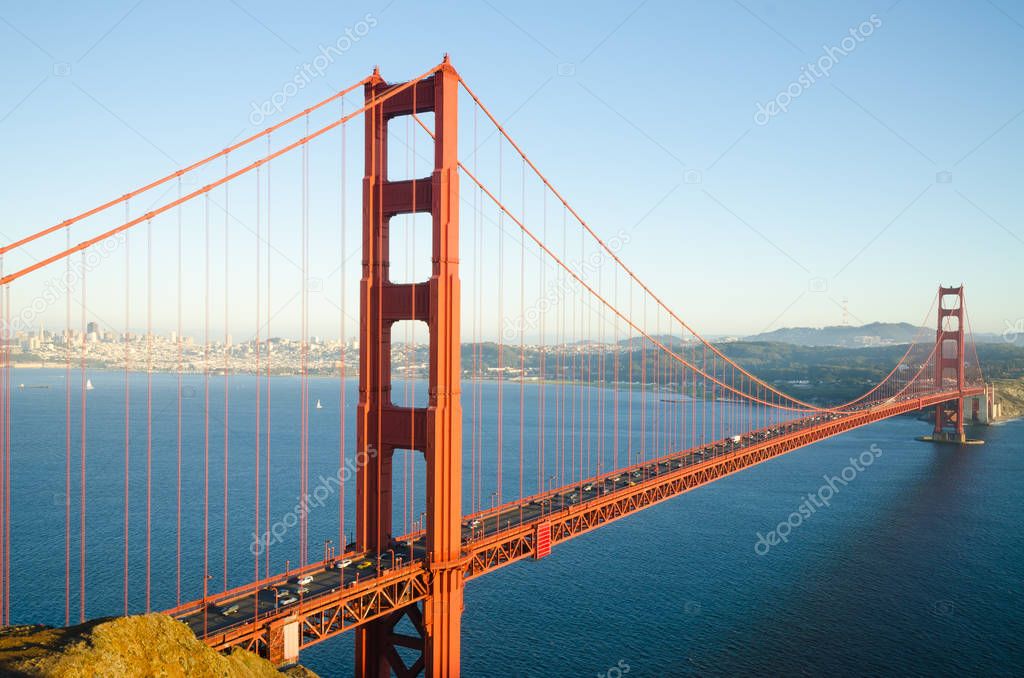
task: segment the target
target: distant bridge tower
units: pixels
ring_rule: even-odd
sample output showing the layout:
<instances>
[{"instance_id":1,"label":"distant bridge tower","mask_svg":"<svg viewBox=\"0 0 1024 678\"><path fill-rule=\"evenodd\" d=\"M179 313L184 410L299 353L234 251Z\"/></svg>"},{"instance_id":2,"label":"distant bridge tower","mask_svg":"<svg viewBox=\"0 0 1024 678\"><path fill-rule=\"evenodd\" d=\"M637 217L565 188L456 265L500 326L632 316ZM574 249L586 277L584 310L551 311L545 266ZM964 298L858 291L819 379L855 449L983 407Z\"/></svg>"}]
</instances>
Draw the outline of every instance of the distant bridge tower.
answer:
<instances>
[{"instance_id":1,"label":"distant bridge tower","mask_svg":"<svg viewBox=\"0 0 1024 678\"><path fill-rule=\"evenodd\" d=\"M463 578L461 566L461 489L462 451L460 389L460 312L457 126L458 75L446 57L441 70L382 102L373 103L387 91L401 85L387 84L377 73L365 87L366 114L363 201L363 268L361 286L360 373L357 444L360 452L376 451L357 472L357 549L381 553L392 547L392 457L396 449L421 451L426 457L426 541L430 586L421 610L415 603L356 630L356 675L365 678L380 678L393 675L458 676L460 664L460 628L463 603ZM391 325L404 319L426 322L429 330L429 400L426 409L394 406L391 391ZM388 181L387 126L394 117L428 112L434 112L434 167L430 177ZM394 216L413 213L432 214L432 275L426 282L395 284L389 278L389 221ZM398 646L421 651L421 656L408 667L397 651ZM395 629L405 616L420 637L413 638Z\"/></svg>"},{"instance_id":2,"label":"distant bridge tower","mask_svg":"<svg viewBox=\"0 0 1024 678\"><path fill-rule=\"evenodd\" d=\"M940 287L938 303L938 324L936 337L935 384L937 389L942 389L944 383L962 392L964 385L965 367L964 344L964 304L963 285L959 287ZM934 439L961 442L966 440L963 427L964 411L963 397L959 398L936 405Z\"/></svg>"}]
</instances>

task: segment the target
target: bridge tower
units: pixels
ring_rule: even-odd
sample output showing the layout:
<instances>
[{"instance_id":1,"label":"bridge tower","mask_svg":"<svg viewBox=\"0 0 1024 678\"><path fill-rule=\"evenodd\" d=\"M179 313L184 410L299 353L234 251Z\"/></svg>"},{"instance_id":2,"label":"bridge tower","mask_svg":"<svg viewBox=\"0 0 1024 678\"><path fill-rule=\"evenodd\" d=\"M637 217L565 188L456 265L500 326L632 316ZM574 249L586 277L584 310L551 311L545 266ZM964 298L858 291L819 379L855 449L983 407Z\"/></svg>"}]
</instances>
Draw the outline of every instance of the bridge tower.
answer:
<instances>
[{"instance_id":1,"label":"bridge tower","mask_svg":"<svg viewBox=\"0 0 1024 678\"><path fill-rule=\"evenodd\" d=\"M938 324L936 336L935 380L936 388L941 388L944 383L954 380L956 389L961 391L964 387L965 364L964 347L964 303L963 286L955 287L940 287L938 303ZM964 411L963 398L959 397L953 400L938 404L936 408L933 439L954 442L966 442L963 425Z\"/></svg>"},{"instance_id":2,"label":"bridge tower","mask_svg":"<svg viewBox=\"0 0 1024 678\"><path fill-rule=\"evenodd\" d=\"M366 118L363 199L363 245L360 322L360 396L358 410L357 450L367 454L368 462L357 471L357 548L376 553L392 548L392 459L396 449L422 451L426 462L426 561L430 574L429 594L421 609L416 603L356 630L356 674L364 678L380 678L393 675L459 676L460 659L460 628L463 603L463 577L459 560L461 551L461 490L462 452L460 386L460 311L457 126L458 74L446 58L437 72L380 103L374 103L383 93L402 85L385 83L377 71L365 86ZM425 408L398 407L391 400L391 333L393 324L406 319L426 322L429 332L429 401ZM387 127L395 117L427 112L434 112L434 167L430 177L388 181ZM405 284L392 283L389 274L389 221L393 216L426 212L432 215L432 273L428 281ZM406 666L396 647L414 648L422 653L411 666ZM406 616L419 637L397 633L396 626Z\"/></svg>"}]
</instances>

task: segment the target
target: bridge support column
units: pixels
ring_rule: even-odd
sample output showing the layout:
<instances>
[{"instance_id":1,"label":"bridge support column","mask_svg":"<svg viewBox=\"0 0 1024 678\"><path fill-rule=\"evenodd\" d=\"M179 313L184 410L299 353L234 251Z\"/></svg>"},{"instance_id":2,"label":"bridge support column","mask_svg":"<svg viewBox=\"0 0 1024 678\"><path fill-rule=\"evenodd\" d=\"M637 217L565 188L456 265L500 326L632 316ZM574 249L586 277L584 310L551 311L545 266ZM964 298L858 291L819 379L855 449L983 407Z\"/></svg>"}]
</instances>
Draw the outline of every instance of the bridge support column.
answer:
<instances>
[{"instance_id":1,"label":"bridge support column","mask_svg":"<svg viewBox=\"0 0 1024 678\"><path fill-rule=\"evenodd\" d=\"M935 379L936 388L941 389L945 383L959 391L964 388L965 357L964 352L964 304L963 287L940 287L938 303L938 324L936 336ZM954 400L936 405L935 424L932 438L936 441L957 442L962 443L966 441L964 430L964 399L959 397Z\"/></svg>"},{"instance_id":2,"label":"bridge support column","mask_svg":"<svg viewBox=\"0 0 1024 678\"><path fill-rule=\"evenodd\" d=\"M357 548L378 554L394 547L391 523L391 460L395 449L422 451L426 461L426 526L427 565L431 574L430 596L420 609L416 604L356 630L356 675L365 678L418 675L451 678L460 673L460 630L463 601L463 579L461 559L461 486L462 452L460 386L460 313L457 126L458 75L447 59L436 73L379 104L373 102L395 85L389 85L376 73L366 87L366 169L363 187L363 275L361 285L360 392L357 445L369 461L357 471ZM402 320L425 321L429 331L429 400L426 408L400 408L391 402L391 325ZM435 162L430 178L389 181L387 169L387 124L396 116L434 112ZM432 273L429 281L397 285L389 279L389 221L393 216L412 213L432 214ZM406 616L420 638L400 634L395 627ZM421 650L421 657L407 666L399 648Z\"/></svg>"},{"instance_id":3,"label":"bridge support column","mask_svg":"<svg viewBox=\"0 0 1024 678\"><path fill-rule=\"evenodd\" d=\"M299 658L299 639L300 621L296 618L292 617L271 623L268 633L267 659L276 666L294 662Z\"/></svg>"}]
</instances>

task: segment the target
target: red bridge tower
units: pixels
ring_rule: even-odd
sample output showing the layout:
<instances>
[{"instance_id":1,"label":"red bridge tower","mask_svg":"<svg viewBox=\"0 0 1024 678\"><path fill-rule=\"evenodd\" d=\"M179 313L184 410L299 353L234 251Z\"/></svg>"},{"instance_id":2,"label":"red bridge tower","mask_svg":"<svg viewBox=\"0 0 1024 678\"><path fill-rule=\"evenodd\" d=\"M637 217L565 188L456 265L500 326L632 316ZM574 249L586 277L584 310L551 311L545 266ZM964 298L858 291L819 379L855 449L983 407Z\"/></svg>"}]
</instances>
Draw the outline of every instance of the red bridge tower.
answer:
<instances>
[{"instance_id":1,"label":"red bridge tower","mask_svg":"<svg viewBox=\"0 0 1024 678\"><path fill-rule=\"evenodd\" d=\"M964 389L965 362L964 351L964 302L963 287L940 287L938 303L938 324L936 337L935 378L935 388L941 390L946 382L960 392ZM959 398L936 405L935 426L932 438L937 441L958 442L962 443L966 441L963 424L963 398Z\"/></svg>"},{"instance_id":2,"label":"red bridge tower","mask_svg":"<svg viewBox=\"0 0 1024 678\"><path fill-rule=\"evenodd\" d=\"M388 85L378 74L365 86L366 118L363 200L363 269L361 285L360 390L357 449L365 453L376 450L357 474L357 548L371 552L385 552L392 546L392 458L396 449L421 451L426 459L426 541L431 590L421 609L416 603L356 630L356 672L359 677L374 678L396 675L458 676L460 664L460 626L463 603L463 578L461 564L461 492L462 450L460 388L460 312L457 127L458 76L446 57L443 66L433 75L378 104L373 103L395 85ZM395 321L416 320L426 323L429 330L429 400L426 408L397 407L391 400L391 330ZM434 167L430 177L388 181L387 127L392 118L433 111L435 127ZM395 284L389 278L389 220L397 215L426 212L432 215L432 275L426 282ZM421 656L408 668L397 651L398 646L421 650ZM398 633L395 626L406 616L418 633L418 638Z\"/></svg>"}]
</instances>

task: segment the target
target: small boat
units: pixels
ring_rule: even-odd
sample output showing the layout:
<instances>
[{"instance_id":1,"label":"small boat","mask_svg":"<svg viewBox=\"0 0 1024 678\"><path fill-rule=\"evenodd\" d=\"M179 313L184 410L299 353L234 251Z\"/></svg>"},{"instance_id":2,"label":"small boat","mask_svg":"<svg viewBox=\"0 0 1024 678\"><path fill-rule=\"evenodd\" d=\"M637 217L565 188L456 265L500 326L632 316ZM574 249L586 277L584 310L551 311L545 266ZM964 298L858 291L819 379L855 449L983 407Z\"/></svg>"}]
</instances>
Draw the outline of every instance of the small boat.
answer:
<instances>
[{"instance_id":1,"label":"small boat","mask_svg":"<svg viewBox=\"0 0 1024 678\"><path fill-rule=\"evenodd\" d=\"M19 385L19 389L23 389L25 388L25 384L24 383L20 383Z\"/></svg>"},{"instance_id":2,"label":"small boat","mask_svg":"<svg viewBox=\"0 0 1024 678\"><path fill-rule=\"evenodd\" d=\"M316 402L315 408L318 409L323 409L320 399L319 398Z\"/></svg>"},{"instance_id":3,"label":"small boat","mask_svg":"<svg viewBox=\"0 0 1024 678\"><path fill-rule=\"evenodd\" d=\"M91 379L87 379L85 387L85 390L94 390L94 387L91 381Z\"/></svg>"}]
</instances>

